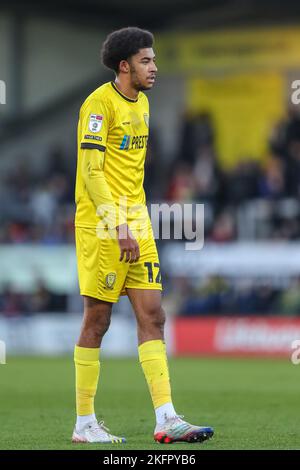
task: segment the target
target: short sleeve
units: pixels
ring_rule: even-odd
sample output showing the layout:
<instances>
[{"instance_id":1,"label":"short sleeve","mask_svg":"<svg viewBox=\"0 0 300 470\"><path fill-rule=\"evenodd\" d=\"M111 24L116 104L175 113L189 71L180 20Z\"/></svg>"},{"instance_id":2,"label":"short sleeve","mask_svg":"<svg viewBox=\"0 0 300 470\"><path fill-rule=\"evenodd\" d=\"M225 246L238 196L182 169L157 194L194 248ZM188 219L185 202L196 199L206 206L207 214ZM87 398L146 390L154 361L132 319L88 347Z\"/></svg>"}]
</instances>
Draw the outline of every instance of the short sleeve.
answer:
<instances>
[{"instance_id":1,"label":"short sleeve","mask_svg":"<svg viewBox=\"0 0 300 470\"><path fill-rule=\"evenodd\" d=\"M100 99L98 100L94 99L83 105L80 112L81 131L80 142L80 147L83 149L97 149L105 153L108 132L111 121L111 111L108 105L105 101Z\"/></svg>"}]
</instances>

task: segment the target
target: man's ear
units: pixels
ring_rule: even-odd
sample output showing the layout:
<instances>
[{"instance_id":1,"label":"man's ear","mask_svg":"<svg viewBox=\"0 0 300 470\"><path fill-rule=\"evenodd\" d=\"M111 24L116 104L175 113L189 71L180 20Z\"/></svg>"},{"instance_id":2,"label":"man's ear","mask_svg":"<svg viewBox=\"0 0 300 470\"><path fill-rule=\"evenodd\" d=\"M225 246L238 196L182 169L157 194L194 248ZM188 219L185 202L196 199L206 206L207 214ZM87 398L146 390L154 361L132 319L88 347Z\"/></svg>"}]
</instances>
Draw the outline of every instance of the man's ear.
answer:
<instances>
[{"instance_id":1,"label":"man's ear","mask_svg":"<svg viewBox=\"0 0 300 470\"><path fill-rule=\"evenodd\" d=\"M119 65L119 71L125 73L129 73L130 69L128 62L126 60L122 60Z\"/></svg>"}]
</instances>

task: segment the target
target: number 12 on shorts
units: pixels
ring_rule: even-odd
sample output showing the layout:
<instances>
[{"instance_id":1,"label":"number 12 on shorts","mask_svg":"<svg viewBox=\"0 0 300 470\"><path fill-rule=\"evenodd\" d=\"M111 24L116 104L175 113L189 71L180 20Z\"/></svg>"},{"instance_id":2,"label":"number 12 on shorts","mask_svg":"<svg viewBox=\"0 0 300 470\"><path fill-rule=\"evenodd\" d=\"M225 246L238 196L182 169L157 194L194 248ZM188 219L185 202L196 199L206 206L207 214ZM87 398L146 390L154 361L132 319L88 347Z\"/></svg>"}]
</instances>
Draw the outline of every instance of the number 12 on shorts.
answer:
<instances>
[{"instance_id":1,"label":"number 12 on shorts","mask_svg":"<svg viewBox=\"0 0 300 470\"><path fill-rule=\"evenodd\" d=\"M145 262L144 265L147 269L148 271L148 282L151 283L156 282L154 283L161 283L161 277L160 264L158 263ZM155 282L154 280L154 275L155 277ZM158 271L155 270L158 269Z\"/></svg>"}]
</instances>

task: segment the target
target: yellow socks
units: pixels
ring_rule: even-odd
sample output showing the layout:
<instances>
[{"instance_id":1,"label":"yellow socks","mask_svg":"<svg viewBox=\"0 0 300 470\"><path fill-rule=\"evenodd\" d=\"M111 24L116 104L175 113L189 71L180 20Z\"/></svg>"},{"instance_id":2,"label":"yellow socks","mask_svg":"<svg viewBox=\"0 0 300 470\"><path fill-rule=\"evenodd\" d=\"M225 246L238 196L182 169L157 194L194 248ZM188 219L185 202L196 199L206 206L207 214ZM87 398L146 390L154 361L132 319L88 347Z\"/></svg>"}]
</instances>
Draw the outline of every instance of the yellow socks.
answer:
<instances>
[{"instance_id":1,"label":"yellow socks","mask_svg":"<svg viewBox=\"0 0 300 470\"><path fill-rule=\"evenodd\" d=\"M165 343L161 340L152 340L141 344L138 349L139 351L139 359L148 384L154 408L158 408L167 403L172 403L170 383Z\"/></svg>"},{"instance_id":2,"label":"yellow socks","mask_svg":"<svg viewBox=\"0 0 300 470\"><path fill-rule=\"evenodd\" d=\"M161 340L152 340L144 343L139 346L139 358L148 384L156 415L157 423L163 423L167 418L175 415L175 411L172 403L170 382L165 343ZM94 407L94 399L96 392L98 383L100 368L99 356L100 348L85 348L75 345L74 358L76 374L76 400L77 422L78 427L82 426L86 424L84 420L90 421L95 420Z\"/></svg>"},{"instance_id":3,"label":"yellow socks","mask_svg":"<svg viewBox=\"0 0 300 470\"><path fill-rule=\"evenodd\" d=\"M99 376L100 367L99 356L100 348L84 348L76 345L74 352L74 358L76 374L76 405L77 415L81 416L88 415L92 415L94 412L94 398L96 393Z\"/></svg>"}]
</instances>

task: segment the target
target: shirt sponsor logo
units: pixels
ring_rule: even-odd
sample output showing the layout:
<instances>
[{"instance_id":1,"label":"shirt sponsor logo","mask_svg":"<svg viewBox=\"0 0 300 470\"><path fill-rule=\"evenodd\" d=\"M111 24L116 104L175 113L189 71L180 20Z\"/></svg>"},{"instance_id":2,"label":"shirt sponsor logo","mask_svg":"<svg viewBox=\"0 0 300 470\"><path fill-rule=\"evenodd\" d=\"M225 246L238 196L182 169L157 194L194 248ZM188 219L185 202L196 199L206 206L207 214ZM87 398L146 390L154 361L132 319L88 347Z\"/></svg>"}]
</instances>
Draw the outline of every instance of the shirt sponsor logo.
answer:
<instances>
[{"instance_id":1,"label":"shirt sponsor logo","mask_svg":"<svg viewBox=\"0 0 300 470\"><path fill-rule=\"evenodd\" d=\"M124 136L120 145L120 149L123 150L128 150L129 148L131 137L130 135L124 135Z\"/></svg>"},{"instance_id":2,"label":"shirt sponsor logo","mask_svg":"<svg viewBox=\"0 0 300 470\"><path fill-rule=\"evenodd\" d=\"M144 135L138 136L139 135L132 136L128 135L124 135L122 141L120 145L120 149L123 150L138 149L142 149L147 147L148 135Z\"/></svg>"},{"instance_id":3,"label":"shirt sponsor logo","mask_svg":"<svg viewBox=\"0 0 300 470\"><path fill-rule=\"evenodd\" d=\"M147 147L148 135L140 135L138 136L134 136L132 137L131 148L134 149L142 149L146 147Z\"/></svg>"},{"instance_id":4,"label":"shirt sponsor logo","mask_svg":"<svg viewBox=\"0 0 300 470\"><path fill-rule=\"evenodd\" d=\"M103 119L103 115L90 114L89 126L89 130L94 133L96 133L100 131L102 126Z\"/></svg>"}]
</instances>

